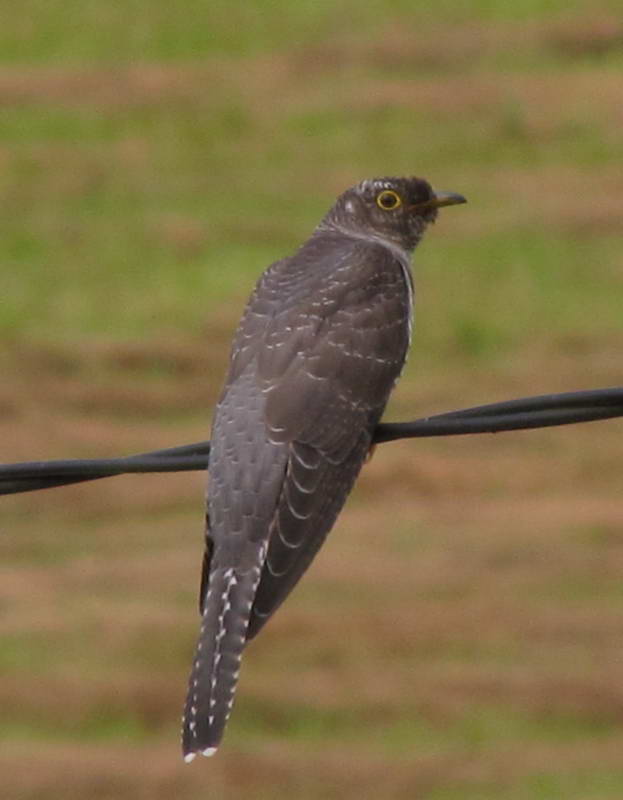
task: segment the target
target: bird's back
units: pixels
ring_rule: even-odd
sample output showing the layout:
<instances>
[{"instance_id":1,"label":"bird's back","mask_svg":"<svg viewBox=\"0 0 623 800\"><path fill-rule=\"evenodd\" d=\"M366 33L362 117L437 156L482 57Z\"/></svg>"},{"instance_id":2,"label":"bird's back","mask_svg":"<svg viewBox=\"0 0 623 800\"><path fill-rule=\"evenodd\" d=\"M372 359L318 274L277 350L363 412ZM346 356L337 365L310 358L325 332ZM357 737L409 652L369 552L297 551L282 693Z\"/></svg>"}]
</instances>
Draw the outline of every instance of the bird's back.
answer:
<instances>
[{"instance_id":1,"label":"bird's back","mask_svg":"<svg viewBox=\"0 0 623 800\"><path fill-rule=\"evenodd\" d=\"M255 635L295 585L315 555L335 521L367 456L375 427L404 363L409 341L411 309L411 287L407 261L379 242L336 233L313 236L295 255L271 266L261 277L245 311L234 342L229 372L213 423L208 494L208 521L202 595L203 622L189 687L184 724L184 751L189 760L196 751L211 754L217 746L230 713L244 642Z\"/></svg>"}]
</instances>

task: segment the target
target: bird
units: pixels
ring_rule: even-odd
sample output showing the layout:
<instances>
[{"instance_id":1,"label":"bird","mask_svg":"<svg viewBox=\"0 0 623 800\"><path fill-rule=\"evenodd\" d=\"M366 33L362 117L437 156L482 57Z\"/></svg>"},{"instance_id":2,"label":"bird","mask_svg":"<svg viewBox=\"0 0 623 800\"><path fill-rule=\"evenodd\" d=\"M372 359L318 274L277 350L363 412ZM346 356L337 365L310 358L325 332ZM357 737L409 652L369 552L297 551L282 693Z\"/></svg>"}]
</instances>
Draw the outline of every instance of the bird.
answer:
<instances>
[{"instance_id":1,"label":"bird","mask_svg":"<svg viewBox=\"0 0 623 800\"><path fill-rule=\"evenodd\" d=\"M201 625L190 675L182 725L183 760L190 763L198 753L210 757L217 751L232 709L244 648L281 604L309 566L335 522L370 451L375 429L406 361L412 331L413 285L409 259L428 226L436 220L439 208L467 202L461 194L434 191L428 181L414 176L366 179L341 194L310 236L294 254L272 264L261 274L247 304L232 344L227 376L213 417L207 498L205 542L199 598Z\"/></svg>"}]
</instances>

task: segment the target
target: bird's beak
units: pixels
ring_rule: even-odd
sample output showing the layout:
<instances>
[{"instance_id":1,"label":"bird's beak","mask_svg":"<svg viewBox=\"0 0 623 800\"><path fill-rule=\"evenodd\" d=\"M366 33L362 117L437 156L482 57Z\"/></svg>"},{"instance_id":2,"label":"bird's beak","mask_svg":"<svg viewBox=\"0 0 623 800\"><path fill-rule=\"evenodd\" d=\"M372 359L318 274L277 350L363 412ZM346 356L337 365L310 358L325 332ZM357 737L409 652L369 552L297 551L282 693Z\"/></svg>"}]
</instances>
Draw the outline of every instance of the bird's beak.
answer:
<instances>
[{"instance_id":1,"label":"bird's beak","mask_svg":"<svg viewBox=\"0 0 623 800\"><path fill-rule=\"evenodd\" d=\"M445 206L462 204L467 202L466 198L460 194L449 192L435 192L433 196L430 200L410 206L413 210L420 211L439 208Z\"/></svg>"},{"instance_id":2,"label":"bird's beak","mask_svg":"<svg viewBox=\"0 0 623 800\"><path fill-rule=\"evenodd\" d=\"M430 207L436 208L453 205L462 204L467 202L466 198L460 194L451 192L435 192L434 196L430 202Z\"/></svg>"}]
</instances>

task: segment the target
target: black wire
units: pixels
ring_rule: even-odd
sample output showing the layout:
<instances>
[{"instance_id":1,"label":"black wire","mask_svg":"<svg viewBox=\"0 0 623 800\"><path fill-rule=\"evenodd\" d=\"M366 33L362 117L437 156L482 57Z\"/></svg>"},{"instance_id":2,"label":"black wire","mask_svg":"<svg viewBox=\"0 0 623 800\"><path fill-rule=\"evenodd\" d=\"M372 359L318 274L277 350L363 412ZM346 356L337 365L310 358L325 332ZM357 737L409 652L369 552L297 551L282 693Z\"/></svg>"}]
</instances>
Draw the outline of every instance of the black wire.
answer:
<instances>
[{"instance_id":1,"label":"black wire","mask_svg":"<svg viewBox=\"0 0 623 800\"><path fill-rule=\"evenodd\" d=\"M536 396L448 412L408 422L378 424L373 440L376 444L404 438L469 434L538 428L605 419L623 416L623 387ZM208 467L210 442L197 443L125 457L104 459L42 461L0 465L0 495L31 491L129 473L188 471L204 469Z\"/></svg>"},{"instance_id":2,"label":"black wire","mask_svg":"<svg viewBox=\"0 0 623 800\"><path fill-rule=\"evenodd\" d=\"M469 408L441 414L407 423L381 423L375 431L375 443L419 436L455 435L539 428L605 419L623 416L623 387L535 396Z\"/></svg>"}]
</instances>

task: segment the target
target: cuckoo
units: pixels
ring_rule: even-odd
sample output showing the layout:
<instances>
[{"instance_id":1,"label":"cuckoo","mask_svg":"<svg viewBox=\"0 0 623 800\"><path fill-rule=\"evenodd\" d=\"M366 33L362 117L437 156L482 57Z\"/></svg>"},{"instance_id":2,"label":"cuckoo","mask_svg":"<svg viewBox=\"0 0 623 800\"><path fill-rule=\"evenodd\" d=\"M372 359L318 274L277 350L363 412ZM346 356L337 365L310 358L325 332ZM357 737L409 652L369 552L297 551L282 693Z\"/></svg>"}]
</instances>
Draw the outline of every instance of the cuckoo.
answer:
<instances>
[{"instance_id":1,"label":"cuckoo","mask_svg":"<svg viewBox=\"0 0 623 800\"><path fill-rule=\"evenodd\" d=\"M189 682L182 732L184 760L190 762L198 752L208 757L216 752L233 704L243 650L287 596L312 561L334 523L369 452L374 431L404 365L411 337L413 294L410 257L429 224L435 221L440 207L466 202L460 194L433 191L427 180L411 177L367 179L342 194L303 245L292 255L269 266L260 277L249 300L234 339L227 376L213 419L207 501L206 532L200 598L201 625Z\"/></svg>"}]
</instances>

